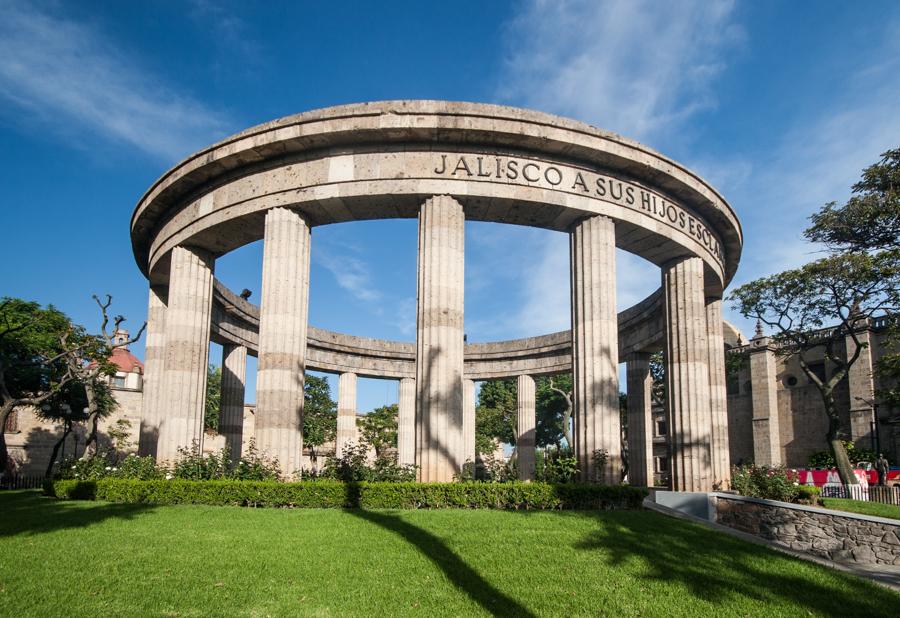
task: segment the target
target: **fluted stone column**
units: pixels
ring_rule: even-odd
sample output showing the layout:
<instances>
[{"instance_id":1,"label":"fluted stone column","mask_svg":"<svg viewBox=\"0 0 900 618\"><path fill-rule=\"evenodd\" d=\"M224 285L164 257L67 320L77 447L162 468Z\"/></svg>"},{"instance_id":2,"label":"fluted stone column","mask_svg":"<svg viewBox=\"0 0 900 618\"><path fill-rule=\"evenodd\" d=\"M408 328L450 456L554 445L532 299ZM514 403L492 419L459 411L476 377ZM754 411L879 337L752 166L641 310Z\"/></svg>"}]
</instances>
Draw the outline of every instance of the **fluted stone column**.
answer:
<instances>
[{"instance_id":1,"label":"fluted stone column","mask_svg":"<svg viewBox=\"0 0 900 618\"><path fill-rule=\"evenodd\" d=\"M242 454L243 422L247 357L247 348L243 346L225 344L222 349L222 365L219 433L223 435L233 461L239 460Z\"/></svg>"},{"instance_id":2,"label":"fluted stone column","mask_svg":"<svg viewBox=\"0 0 900 618\"><path fill-rule=\"evenodd\" d=\"M275 208L268 211L265 224L262 289L260 312L256 426L255 433L258 449L265 454L278 459L283 476L290 476L302 466L302 419L304 396L304 380L308 311L310 228L299 213L283 208Z\"/></svg>"},{"instance_id":3,"label":"fluted stone column","mask_svg":"<svg viewBox=\"0 0 900 618\"><path fill-rule=\"evenodd\" d=\"M706 303L706 316L708 332L708 353L710 388L711 426L711 457L713 484L722 489L728 489L730 480L730 461L725 361L725 349L722 316L722 298L707 298Z\"/></svg>"},{"instance_id":4,"label":"fluted stone column","mask_svg":"<svg viewBox=\"0 0 900 618\"><path fill-rule=\"evenodd\" d=\"M463 384L464 216L462 205L449 196L435 196L424 203L419 213L416 386L417 393L416 434L416 462L419 466L419 481L449 481L460 472L463 458L462 432L463 420Z\"/></svg>"},{"instance_id":5,"label":"fluted stone column","mask_svg":"<svg viewBox=\"0 0 900 618\"><path fill-rule=\"evenodd\" d=\"M143 456L156 456L161 410L161 406L165 351L165 322L166 310L165 291L162 287L150 286L149 295L147 325L145 341L142 411L139 444L139 453Z\"/></svg>"},{"instance_id":6,"label":"fluted stone column","mask_svg":"<svg viewBox=\"0 0 900 618\"><path fill-rule=\"evenodd\" d=\"M533 377L526 375L519 375L517 381L517 434L516 449L518 476L519 480L526 481L535 480L535 459L536 389Z\"/></svg>"},{"instance_id":7,"label":"fluted stone column","mask_svg":"<svg viewBox=\"0 0 900 618\"><path fill-rule=\"evenodd\" d=\"M475 384L473 380L467 379L463 379L463 386L464 407L463 412L463 435L462 439L463 445L463 463L471 462L474 467L476 454L475 439L475 414L476 410L475 389Z\"/></svg>"},{"instance_id":8,"label":"fluted stone column","mask_svg":"<svg viewBox=\"0 0 900 618\"><path fill-rule=\"evenodd\" d=\"M767 337L758 336L751 339L750 360L752 413L753 449L754 463L761 466L776 466L782 463L780 436L780 427L777 394L777 367L774 342Z\"/></svg>"},{"instance_id":9,"label":"fluted stone column","mask_svg":"<svg viewBox=\"0 0 900 618\"><path fill-rule=\"evenodd\" d=\"M166 336L163 380L160 387L162 393L159 418L159 437L157 447L157 461L176 461L179 448L191 448L195 441L202 452L203 427L208 361L214 260L208 252L195 248L177 247L172 250L168 302L165 319Z\"/></svg>"},{"instance_id":10,"label":"fluted stone column","mask_svg":"<svg viewBox=\"0 0 900 618\"><path fill-rule=\"evenodd\" d=\"M666 364L667 398L670 436L672 483L675 491L711 491L713 482L710 449L711 429L710 398L710 383L708 363L709 352L704 287L703 261L699 258L691 257L677 260L663 268L662 274L667 342Z\"/></svg>"},{"instance_id":11,"label":"fluted stone column","mask_svg":"<svg viewBox=\"0 0 900 618\"><path fill-rule=\"evenodd\" d=\"M357 374L349 373L340 373L338 387L338 402L337 425L335 455L341 457L348 444L358 442L356 418L357 408Z\"/></svg>"},{"instance_id":12,"label":"fluted stone column","mask_svg":"<svg viewBox=\"0 0 900 618\"><path fill-rule=\"evenodd\" d=\"M629 355L626 360L627 402L628 430L627 428L629 484L644 487L653 486L654 474L652 447L653 432L652 427L652 390L653 382L650 370L650 354L640 352Z\"/></svg>"},{"instance_id":13,"label":"fluted stone column","mask_svg":"<svg viewBox=\"0 0 900 618\"><path fill-rule=\"evenodd\" d=\"M574 398L574 436L576 457L584 479L617 485L621 479L621 444L618 402L618 336L616 302L615 228L613 220L603 216L595 216L577 223L570 233ZM599 450L606 452L607 461L602 470L596 469L594 453Z\"/></svg>"},{"instance_id":14,"label":"fluted stone column","mask_svg":"<svg viewBox=\"0 0 900 618\"><path fill-rule=\"evenodd\" d=\"M398 462L402 465L413 465L415 461L415 417L416 391L415 378L401 378L399 386L398 425Z\"/></svg>"}]
</instances>

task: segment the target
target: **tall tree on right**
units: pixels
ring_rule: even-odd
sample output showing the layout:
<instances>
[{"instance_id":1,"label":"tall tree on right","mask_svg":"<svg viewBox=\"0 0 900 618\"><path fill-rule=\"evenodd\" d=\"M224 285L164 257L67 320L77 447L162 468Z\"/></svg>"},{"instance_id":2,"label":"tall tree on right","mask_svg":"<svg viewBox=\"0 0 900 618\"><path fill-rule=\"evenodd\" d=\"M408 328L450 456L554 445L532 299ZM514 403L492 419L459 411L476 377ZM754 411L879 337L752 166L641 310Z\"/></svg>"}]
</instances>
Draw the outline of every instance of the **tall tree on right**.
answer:
<instances>
[{"instance_id":1,"label":"tall tree on right","mask_svg":"<svg viewBox=\"0 0 900 618\"><path fill-rule=\"evenodd\" d=\"M755 318L772 329L782 355L796 357L807 378L819 391L828 423L826 439L833 454L843 484L855 484L857 480L841 440L844 436L833 390L846 376L864 348L856 334L870 318L897 313L900 302L900 148L883 153L881 160L863 171L862 180L853 187L853 196L841 207L832 201L810 217L812 224L804 233L808 240L824 244L831 254L804 266L750 282L735 289L729 298L744 317ZM820 354L834 368L830 375L823 379L811 369L810 360ZM844 345L848 338L855 343L849 355Z\"/></svg>"}]
</instances>

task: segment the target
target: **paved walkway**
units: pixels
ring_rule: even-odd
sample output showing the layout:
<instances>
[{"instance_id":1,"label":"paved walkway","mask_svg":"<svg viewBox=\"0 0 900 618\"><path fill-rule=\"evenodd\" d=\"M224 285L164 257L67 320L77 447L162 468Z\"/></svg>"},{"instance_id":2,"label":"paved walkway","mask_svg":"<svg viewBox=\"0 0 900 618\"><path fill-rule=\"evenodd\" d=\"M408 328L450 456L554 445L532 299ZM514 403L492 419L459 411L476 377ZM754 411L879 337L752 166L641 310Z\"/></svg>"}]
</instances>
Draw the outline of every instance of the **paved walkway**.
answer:
<instances>
[{"instance_id":1,"label":"paved walkway","mask_svg":"<svg viewBox=\"0 0 900 618\"><path fill-rule=\"evenodd\" d=\"M697 523L717 531L748 542L768 547L776 551L804 560L812 562L861 577L900 592L900 566L880 565L865 565L845 563L840 563L787 548L765 539L718 524L699 517L686 514L664 506L659 505L649 499L644 499L644 507L666 515Z\"/></svg>"}]
</instances>

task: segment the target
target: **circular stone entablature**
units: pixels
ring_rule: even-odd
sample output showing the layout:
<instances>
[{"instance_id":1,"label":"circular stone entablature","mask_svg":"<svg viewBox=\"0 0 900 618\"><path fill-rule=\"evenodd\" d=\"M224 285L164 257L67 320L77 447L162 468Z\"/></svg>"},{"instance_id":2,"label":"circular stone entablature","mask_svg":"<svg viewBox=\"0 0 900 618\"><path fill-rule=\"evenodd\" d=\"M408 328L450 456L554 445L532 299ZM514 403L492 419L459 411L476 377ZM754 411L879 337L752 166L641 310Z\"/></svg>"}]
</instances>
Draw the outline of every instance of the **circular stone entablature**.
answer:
<instances>
[{"instance_id":1,"label":"circular stone entablature","mask_svg":"<svg viewBox=\"0 0 900 618\"><path fill-rule=\"evenodd\" d=\"M248 129L190 156L160 178L138 203L131 221L132 244L138 265L153 284L167 282L170 250L179 245L199 247L219 256L263 237L265 212L274 207L289 207L302 213L310 226L358 220L416 217L423 202L434 195L449 194L463 205L466 219L531 226L565 232L581 219L600 213L616 221L616 246L660 265L685 256L699 256L704 262L707 295L719 295L735 273L741 253L742 231L734 211L713 187L687 168L639 143L576 121L534 111L493 105L438 101L388 101L338 106L294 115Z\"/></svg>"}]
</instances>

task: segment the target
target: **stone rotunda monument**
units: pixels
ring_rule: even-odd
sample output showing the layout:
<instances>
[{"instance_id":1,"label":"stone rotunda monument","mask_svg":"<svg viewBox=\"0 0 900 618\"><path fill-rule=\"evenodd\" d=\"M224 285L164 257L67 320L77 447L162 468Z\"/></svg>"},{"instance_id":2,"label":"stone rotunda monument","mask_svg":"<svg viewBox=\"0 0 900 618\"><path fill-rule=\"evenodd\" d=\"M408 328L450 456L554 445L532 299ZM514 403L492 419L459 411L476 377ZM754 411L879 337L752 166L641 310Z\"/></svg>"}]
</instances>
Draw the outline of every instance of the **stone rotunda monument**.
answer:
<instances>
[{"instance_id":1,"label":"stone rotunda monument","mask_svg":"<svg viewBox=\"0 0 900 618\"><path fill-rule=\"evenodd\" d=\"M341 106L299 114L254 127L194 154L161 177L138 203L130 223L134 255L150 286L141 449L162 461L176 459L177 449L202 440L206 372L210 340L223 345L221 429L234 451L240 449L247 354L258 356L256 431L257 448L278 460L288 476L300 467L302 448L303 378L305 369L339 373L339 449L343 418L355 412L356 376L399 379L399 461L417 464L421 481L449 481L474 454L474 380L517 377L520 477L533 478L536 376L573 372L575 450L584 478L617 484L621 477L618 362L627 362L629 475L632 484L652 484L649 354L665 349L673 488L704 491L729 475L721 297L739 262L743 236L735 213L715 189L688 169L636 142L578 122L532 111L490 105L436 101L391 101ZM397 217L418 218L417 325L415 344L363 338L316 329L307 325L310 255L316 225ZM569 233L572 330L519 340L472 344L464 343L464 223L466 219L525 225ZM260 238L265 242L260 305L245 301L214 278L216 258ZM615 247L637 254L661 267L661 288L633 307L616 314ZM607 463L597 470L595 451L606 451Z\"/></svg>"}]
</instances>

